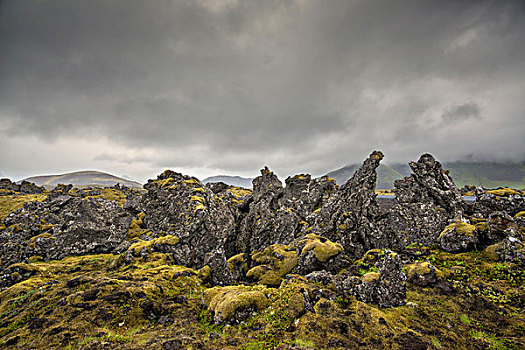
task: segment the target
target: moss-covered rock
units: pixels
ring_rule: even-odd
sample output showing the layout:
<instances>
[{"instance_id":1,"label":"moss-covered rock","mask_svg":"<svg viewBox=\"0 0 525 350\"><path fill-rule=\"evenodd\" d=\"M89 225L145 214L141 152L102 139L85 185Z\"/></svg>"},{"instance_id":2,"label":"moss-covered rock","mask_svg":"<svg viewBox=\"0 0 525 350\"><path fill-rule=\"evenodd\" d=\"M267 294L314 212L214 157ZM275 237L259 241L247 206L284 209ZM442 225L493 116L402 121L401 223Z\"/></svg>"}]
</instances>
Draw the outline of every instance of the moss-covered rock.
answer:
<instances>
[{"instance_id":1,"label":"moss-covered rock","mask_svg":"<svg viewBox=\"0 0 525 350\"><path fill-rule=\"evenodd\" d=\"M305 254L309 251L313 251L315 257L321 262L326 262L331 258L339 254L343 251L343 247L339 243L335 243L322 237L312 234L308 234L305 239L306 241L304 247L302 248L301 255Z\"/></svg>"},{"instance_id":2,"label":"moss-covered rock","mask_svg":"<svg viewBox=\"0 0 525 350\"><path fill-rule=\"evenodd\" d=\"M214 319L216 323L237 323L244 319L254 311L259 311L269 306L269 301L266 292L266 288L259 286L252 287L244 286L229 286L227 287L216 287L206 290L203 295L203 301L210 311L214 313Z\"/></svg>"},{"instance_id":3,"label":"moss-covered rock","mask_svg":"<svg viewBox=\"0 0 525 350\"><path fill-rule=\"evenodd\" d=\"M256 265L247 272L246 276L251 279L259 283L269 286L279 286L283 277L290 272L297 266L298 258L296 250L285 245L281 244L276 244L268 247L262 252L255 251L251 256L252 264Z\"/></svg>"},{"instance_id":4,"label":"moss-covered rock","mask_svg":"<svg viewBox=\"0 0 525 350\"><path fill-rule=\"evenodd\" d=\"M478 236L476 226L462 221L457 221L455 222L445 227L445 228L439 236L438 240L441 248L446 251L451 252L460 252L470 250L474 248L478 241Z\"/></svg>"},{"instance_id":5,"label":"moss-covered rock","mask_svg":"<svg viewBox=\"0 0 525 350\"><path fill-rule=\"evenodd\" d=\"M426 287L431 286L437 283L444 276L442 272L433 265L428 262L419 262L408 265L406 268L407 281L411 283L422 287Z\"/></svg>"}]
</instances>

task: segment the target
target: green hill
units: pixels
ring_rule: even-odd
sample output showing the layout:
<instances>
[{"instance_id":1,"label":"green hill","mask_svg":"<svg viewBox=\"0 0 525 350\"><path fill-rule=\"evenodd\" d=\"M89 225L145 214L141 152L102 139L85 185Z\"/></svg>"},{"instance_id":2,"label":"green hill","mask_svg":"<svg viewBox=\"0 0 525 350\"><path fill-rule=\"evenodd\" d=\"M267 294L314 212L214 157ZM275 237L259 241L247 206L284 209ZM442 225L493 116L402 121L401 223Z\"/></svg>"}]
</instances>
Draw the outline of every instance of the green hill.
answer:
<instances>
[{"instance_id":1,"label":"green hill","mask_svg":"<svg viewBox=\"0 0 525 350\"><path fill-rule=\"evenodd\" d=\"M72 184L78 187L90 186L103 187L108 187L113 186L118 183L127 187L142 188L142 184L135 181L124 179L107 173L96 171L79 171L57 175L50 175L29 177L24 180L34 183L39 186L43 186L47 188L52 188L61 183L64 184Z\"/></svg>"}]
</instances>

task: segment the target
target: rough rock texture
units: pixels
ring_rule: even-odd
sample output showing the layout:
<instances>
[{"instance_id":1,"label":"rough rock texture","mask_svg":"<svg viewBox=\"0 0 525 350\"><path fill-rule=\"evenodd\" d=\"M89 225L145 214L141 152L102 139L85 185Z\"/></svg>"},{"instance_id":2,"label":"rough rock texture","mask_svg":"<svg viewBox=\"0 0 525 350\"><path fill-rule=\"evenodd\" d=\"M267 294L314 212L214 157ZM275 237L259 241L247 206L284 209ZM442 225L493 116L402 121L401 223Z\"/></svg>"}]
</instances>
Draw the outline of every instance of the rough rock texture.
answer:
<instances>
[{"instance_id":1,"label":"rough rock texture","mask_svg":"<svg viewBox=\"0 0 525 350\"><path fill-rule=\"evenodd\" d=\"M250 199L246 201L249 206L249 210L240 223L236 243L236 249L240 252L254 250L261 250L274 243L289 244L294 240L296 235L301 229L301 225L306 224L306 216L324 203L336 187L335 182L327 177L312 180L310 175L297 175L286 179L286 187L282 188L282 184L275 174L266 167L261 170L261 175L253 180L253 192ZM245 203L241 209L247 208Z\"/></svg>"},{"instance_id":2,"label":"rough rock texture","mask_svg":"<svg viewBox=\"0 0 525 350\"><path fill-rule=\"evenodd\" d=\"M479 213L485 217L496 211L503 211L512 216L516 215L518 212L525 211L525 197L521 192L507 188L492 190L486 190L482 188L479 188L475 190L476 199L470 209L471 213Z\"/></svg>"},{"instance_id":3,"label":"rough rock texture","mask_svg":"<svg viewBox=\"0 0 525 350\"><path fill-rule=\"evenodd\" d=\"M401 180L396 180L394 184L395 201L390 210L388 221L401 246L405 246L415 243L428 245L434 243L450 220L462 220L465 203L451 178L438 161L428 154L423 154L418 161L409 163L414 174Z\"/></svg>"},{"instance_id":4,"label":"rough rock texture","mask_svg":"<svg viewBox=\"0 0 525 350\"><path fill-rule=\"evenodd\" d=\"M438 238L439 246L444 250L448 252L459 252L471 250L476 247L478 240L478 234L475 226L464 222L459 221L445 227L445 228Z\"/></svg>"},{"instance_id":5,"label":"rough rock texture","mask_svg":"<svg viewBox=\"0 0 525 350\"><path fill-rule=\"evenodd\" d=\"M44 192L44 188L38 186L33 183L24 180L19 184L12 182L9 179L5 178L0 180L0 195L5 195L18 193L25 194L40 194Z\"/></svg>"},{"instance_id":6,"label":"rough rock texture","mask_svg":"<svg viewBox=\"0 0 525 350\"><path fill-rule=\"evenodd\" d=\"M249 211L240 224L240 229L237 236L236 243L236 248L239 252L255 250L261 250L274 243L289 244L294 238L294 234L299 224L300 219L298 215L289 210L282 209L279 200L283 193L283 189L282 184L274 173L266 167L261 170L261 175L253 180L253 201L249 206Z\"/></svg>"},{"instance_id":7,"label":"rough rock texture","mask_svg":"<svg viewBox=\"0 0 525 350\"><path fill-rule=\"evenodd\" d=\"M286 186L281 199L281 204L283 207L290 208L303 220L316 209L319 208L329 199L330 195L336 191L336 184L334 180L326 176L312 180L310 174L300 174L292 177L288 177L285 181Z\"/></svg>"},{"instance_id":8,"label":"rough rock texture","mask_svg":"<svg viewBox=\"0 0 525 350\"><path fill-rule=\"evenodd\" d=\"M518 238L513 236L509 236L501 242L497 251L500 260L510 262L519 262L517 261L525 262L525 246L522 241Z\"/></svg>"},{"instance_id":9,"label":"rough rock texture","mask_svg":"<svg viewBox=\"0 0 525 350\"><path fill-rule=\"evenodd\" d=\"M127 238L131 216L114 202L99 198L78 198L59 192L55 192L48 196L44 202L37 201L28 203L22 208L8 215L4 221L7 228L0 233L0 250L1 262L0 269L4 270L11 264L28 261L31 256L38 256L44 260L62 259L67 256L106 253L111 251ZM6 287L9 283L6 276L2 275L1 285Z\"/></svg>"},{"instance_id":10,"label":"rough rock texture","mask_svg":"<svg viewBox=\"0 0 525 350\"><path fill-rule=\"evenodd\" d=\"M376 225L380 215L380 211L376 199L375 188L377 176L376 169L383 158L382 152L374 151L350 179L338 189L310 220L314 222L312 226L303 231L316 234L342 245L346 254L353 258L359 258L368 250L375 247L388 246L390 239L381 232Z\"/></svg>"},{"instance_id":11,"label":"rough rock texture","mask_svg":"<svg viewBox=\"0 0 525 350\"><path fill-rule=\"evenodd\" d=\"M427 287L435 285L443 276L442 272L440 271L433 265L428 262L422 262L420 263L415 263L407 266L406 270L407 272L407 281L416 285L423 287Z\"/></svg>"},{"instance_id":12,"label":"rough rock texture","mask_svg":"<svg viewBox=\"0 0 525 350\"><path fill-rule=\"evenodd\" d=\"M151 237L159 237L171 234L180 238L180 242L173 249L172 255L176 264L194 268L200 268L208 263L212 264L215 268L212 272L212 281L217 284L231 284L231 275L226 264L226 255L231 256L233 252L224 252L228 241L233 239L234 229L234 217L231 211L210 189L206 188L196 179L171 171L167 170L155 180L149 180L144 187L149 191L142 197L141 206L146 215L143 221L145 226L152 231Z\"/></svg>"},{"instance_id":13,"label":"rough rock texture","mask_svg":"<svg viewBox=\"0 0 525 350\"><path fill-rule=\"evenodd\" d=\"M502 240L509 236L518 236L519 228L514 219L504 211L497 211L489 214L487 224L487 229L484 233L483 242L487 245L493 244Z\"/></svg>"},{"instance_id":14,"label":"rough rock texture","mask_svg":"<svg viewBox=\"0 0 525 350\"><path fill-rule=\"evenodd\" d=\"M306 276L311 281L327 285L333 284L340 295L347 297L354 296L359 300L368 303L372 303L376 304L380 307L395 307L405 304L406 294L406 282L407 278L402 270L401 260L398 254L387 250L380 253L381 257L376 264L379 272L369 272L360 277L356 276L352 273L346 273L338 275L333 275L326 271L320 271L314 272Z\"/></svg>"}]
</instances>

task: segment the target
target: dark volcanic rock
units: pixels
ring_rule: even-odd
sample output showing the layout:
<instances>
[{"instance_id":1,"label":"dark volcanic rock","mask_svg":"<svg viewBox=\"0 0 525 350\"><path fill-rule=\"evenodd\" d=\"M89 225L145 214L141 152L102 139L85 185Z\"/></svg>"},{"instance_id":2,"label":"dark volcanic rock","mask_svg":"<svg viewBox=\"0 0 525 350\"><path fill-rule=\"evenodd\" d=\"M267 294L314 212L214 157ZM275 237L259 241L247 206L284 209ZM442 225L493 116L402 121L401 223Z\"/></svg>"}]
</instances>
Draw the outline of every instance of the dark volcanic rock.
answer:
<instances>
[{"instance_id":1,"label":"dark volcanic rock","mask_svg":"<svg viewBox=\"0 0 525 350\"><path fill-rule=\"evenodd\" d=\"M394 184L395 202L390 211L388 221L401 246L406 246L412 243L418 243L426 245L433 244L450 221L462 219L465 203L451 178L438 161L428 154L423 154L418 161L409 164L413 172L412 175L401 180L396 180Z\"/></svg>"},{"instance_id":2,"label":"dark volcanic rock","mask_svg":"<svg viewBox=\"0 0 525 350\"><path fill-rule=\"evenodd\" d=\"M299 225L300 217L289 208L282 208L280 201L284 191L281 183L275 174L266 167L261 170L261 175L253 180L253 201L249 206L249 211L240 224L240 228L236 240L236 249L240 252L249 252L253 250L261 250L274 243L288 244L294 239L294 235Z\"/></svg>"},{"instance_id":3,"label":"dark volcanic rock","mask_svg":"<svg viewBox=\"0 0 525 350\"><path fill-rule=\"evenodd\" d=\"M170 249L176 264L197 268L201 268L209 262L213 262L212 277L213 282L217 284L231 284L231 274L227 268L225 255L232 256L233 251L223 251L229 240L233 240L234 228L234 217L229 207L216 197L210 189L206 188L196 179L171 171L167 170L155 180L149 180L145 187L148 191L142 198L142 208L145 213L144 223L147 228L153 231L153 237L161 237L167 235L174 235L180 238L180 242Z\"/></svg>"},{"instance_id":4,"label":"dark volcanic rock","mask_svg":"<svg viewBox=\"0 0 525 350\"><path fill-rule=\"evenodd\" d=\"M305 276L314 282L321 283L326 285L333 284L339 294L347 297L354 295L357 299L367 303L372 303L376 304L380 307L394 307L404 305L406 297L406 277L402 270L401 260L398 254L387 250L380 254L382 256L375 265L379 268L378 272L370 272L361 277L357 277L351 273L344 273L340 275L334 275L326 271L317 271Z\"/></svg>"},{"instance_id":5,"label":"dark volcanic rock","mask_svg":"<svg viewBox=\"0 0 525 350\"><path fill-rule=\"evenodd\" d=\"M310 175L297 175L287 178L285 189L275 174L266 167L261 170L261 175L253 180L253 192L250 199L245 201L249 206L249 210L240 223L236 243L236 247L239 252L249 252L256 249L261 250L274 243L289 244L294 240L296 235L301 229L301 224L306 224L307 217L315 209L320 207L329 197L336 187L335 182L327 177L312 180Z\"/></svg>"},{"instance_id":6,"label":"dark volcanic rock","mask_svg":"<svg viewBox=\"0 0 525 350\"><path fill-rule=\"evenodd\" d=\"M479 188L475 190L476 199L471 209L471 213L480 213L483 217L487 217L492 213L498 211L504 211L513 216L522 211L525 211L525 196L520 192L506 188L507 189L486 190L482 188Z\"/></svg>"},{"instance_id":7,"label":"dark volcanic rock","mask_svg":"<svg viewBox=\"0 0 525 350\"><path fill-rule=\"evenodd\" d=\"M359 258L370 248L387 246L391 238L384 235L376 225L380 215L380 211L376 199L375 188L377 175L375 171L383 157L382 152L375 151L365 161L360 169L343 185L328 200L310 220L314 221L312 227L306 230L310 233L317 234L342 245L348 255L353 258Z\"/></svg>"},{"instance_id":8,"label":"dark volcanic rock","mask_svg":"<svg viewBox=\"0 0 525 350\"><path fill-rule=\"evenodd\" d=\"M47 197L44 202L37 201L28 203L22 208L8 215L4 221L7 229L0 233L0 241L1 269L3 270L12 264L26 261L32 256L40 256L43 260L61 259L68 256L107 253L111 251L126 239L131 218L129 214L114 202L99 198L76 198L58 191ZM7 286L1 280L2 286Z\"/></svg>"},{"instance_id":9,"label":"dark volcanic rock","mask_svg":"<svg viewBox=\"0 0 525 350\"><path fill-rule=\"evenodd\" d=\"M477 231L475 226L464 222L459 221L445 227L445 228L438 238L439 247L445 251L454 253L471 250L476 247L479 239Z\"/></svg>"},{"instance_id":10,"label":"dark volcanic rock","mask_svg":"<svg viewBox=\"0 0 525 350\"><path fill-rule=\"evenodd\" d=\"M24 180L19 184L12 182L9 179L5 178L0 180L0 190L5 190L4 192L0 191L0 195L5 194L13 194L17 193L24 194L40 194L44 192L44 188L38 186L33 183Z\"/></svg>"}]
</instances>

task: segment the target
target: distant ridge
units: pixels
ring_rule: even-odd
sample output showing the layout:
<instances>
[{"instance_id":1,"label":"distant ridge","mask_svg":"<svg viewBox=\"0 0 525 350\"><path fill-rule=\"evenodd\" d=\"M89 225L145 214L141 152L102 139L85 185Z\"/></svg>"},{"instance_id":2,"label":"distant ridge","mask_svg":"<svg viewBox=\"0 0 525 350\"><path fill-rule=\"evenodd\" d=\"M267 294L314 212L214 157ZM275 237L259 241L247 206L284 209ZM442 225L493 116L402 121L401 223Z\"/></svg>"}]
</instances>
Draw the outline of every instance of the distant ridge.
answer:
<instances>
[{"instance_id":1,"label":"distant ridge","mask_svg":"<svg viewBox=\"0 0 525 350\"><path fill-rule=\"evenodd\" d=\"M202 183L206 184L212 182L222 182L232 186L247 188L252 188L252 178L246 178L238 176L220 175L216 176L212 176L207 178L202 181Z\"/></svg>"},{"instance_id":2,"label":"distant ridge","mask_svg":"<svg viewBox=\"0 0 525 350\"><path fill-rule=\"evenodd\" d=\"M449 171L450 175L458 187L460 188L466 185L482 186L486 188L493 188L507 186L518 188L525 188L525 163L470 162L460 161L443 163L443 168ZM380 165L377 170L378 174L377 185L377 189L392 189L394 181L410 175L411 171L410 167L406 164L400 164ZM339 185L345 183L354 173L359 168L360 164L352 164L330 172L327 175L334 178Z\"/></svg>"},{"instance_id":3,"label":"distant ridge","mask_svg":"<svg viewBox=\"0 0 525 350\"><path fill-rule=\"evenodd\" d=\"M127 187L142 188L142 184L135 181L125 179L106 173L98 171L77 171L79 172L74 172L57 175L53 175L35 176L24 179L25 180L34 183L39 186L43 186L46 188L52 188L61 183L64 184L72 184L79 187L88 186L108 187L116 185L118 183Z\"/></svg>"}]
</instances>

